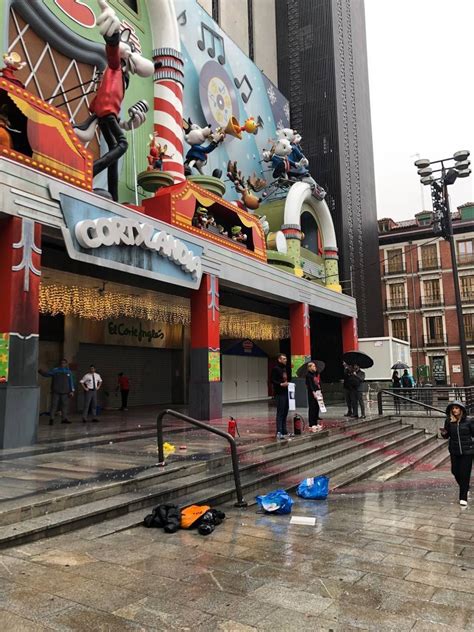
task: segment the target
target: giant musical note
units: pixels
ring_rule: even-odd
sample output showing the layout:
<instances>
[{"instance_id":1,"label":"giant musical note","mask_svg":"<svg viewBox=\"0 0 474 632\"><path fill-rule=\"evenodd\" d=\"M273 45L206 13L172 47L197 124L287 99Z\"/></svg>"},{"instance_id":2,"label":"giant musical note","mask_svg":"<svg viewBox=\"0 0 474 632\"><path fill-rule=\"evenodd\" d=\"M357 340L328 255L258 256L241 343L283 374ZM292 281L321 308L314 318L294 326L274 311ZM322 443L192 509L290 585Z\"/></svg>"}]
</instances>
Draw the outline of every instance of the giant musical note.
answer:
<instances>
[{"instance_id":1,"label":"giant musical note","mask_svg":"<svg viewBox=\"0 0 474 632\"><path fill-rule=\"evenodd\" d=\"M197 44L198 48L202 51L205 49L206 31L210 34L211 40L211 46L206 50L211 58L214 58L216 53L215 46L215 41L220 42L222 49L222 54L217 56L217 60L221 65L225 65L225 56L224 41L223 37L207 25L201 21L201 31L202 39L198 40Z\"/></svg>"},{"instance_id":2,"label":"giant musical note","mask_svg":"<svg viewBox=\"0 0 474 632\"><path fill-rule=\"evenodd\" d=\"M181 26L182 26L186 25L187 21L186 10L183 10L177 17L178 24Z\"/></svg>"},{"instance_id":3,"label":"giant musical note","mask_svg":"<svg viewBox=\"0 0 474 632\"><path fill-rule=\"evenodd\" d=\"M249 89L248 94L245 94L245 92L241 92L241 97L245 104L246 103L247 103L253 91L253 88L246 74L244 74L244 75L240 81L236 78L234 78L234 82L236 87L239 89L241 88L242 84L246 83Z\"/></svg>"}]
</instances>

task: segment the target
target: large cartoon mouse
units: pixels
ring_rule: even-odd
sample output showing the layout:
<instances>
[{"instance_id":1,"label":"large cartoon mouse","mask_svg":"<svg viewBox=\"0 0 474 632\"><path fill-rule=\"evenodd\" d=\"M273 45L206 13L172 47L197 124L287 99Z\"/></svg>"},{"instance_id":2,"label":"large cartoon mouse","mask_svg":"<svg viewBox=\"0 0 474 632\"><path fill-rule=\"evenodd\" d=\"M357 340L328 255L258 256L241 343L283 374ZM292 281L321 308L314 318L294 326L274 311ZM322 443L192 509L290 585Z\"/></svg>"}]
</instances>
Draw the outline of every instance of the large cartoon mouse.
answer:
<instances>
[{"instance_id":1,"label":"large cartoon mouse","mask_svg":"<svg viewBox=\"0 0 474 632\"><path fill-rule=\"evenodd\" d=\"M125 121L120 120L121 107L129 81L130 74L136 74L141 77L151 77L155 71L153 62L144 58L136 49L130 40L131 30L120 31L120 20L106 0L97 0L102 13L97 18L97 24L106 44L107 67L104 72L95 96L89 107L92 116L82 125L76 127L77 136L84 142L92 140L97 124L110 150L94 162L93 170L94 176L108 168L108 190L114 200L118 200L118 161L128 149L128 142L123 131L135 129L144 123L149 106L143 99L128 109L129 119Z\"/></svg>"},{"instance_id":2,"label":"large cartoon mouse","mask_svg":"<svg viewBox=\"0 0 474 632\"><path fill-rule=\"evenodd\" d=\"M288 178L295 180L300 180L310 184L314 196L319 200L323 200L327 194L324 190L314 179L308 170L309 162L305 156L300 145L302 138L300 134L295 130L290 128L284 128L277 130L277 139L289 141L291 147L291 152L288 157L290 164L290 168L288 172Z\"/></svg>"},{"instance_id":3,"label":"large cartoon mouse","mask_svg":"<svg viewBox=\"0 0 474 632\"><path fill-rule=\"evenodd\" d=\"M210 125L203 127L193 123L190 118L183 120L184 139L191 147L188 151L184 163L189 176L193 167L203 176L202 168L207 162L207 155L216 149L220 143L224 138L224 134L219 132L213 133ZM202 144L207 140L211 141L207 146Z\"/></svg>"}]
</instances>

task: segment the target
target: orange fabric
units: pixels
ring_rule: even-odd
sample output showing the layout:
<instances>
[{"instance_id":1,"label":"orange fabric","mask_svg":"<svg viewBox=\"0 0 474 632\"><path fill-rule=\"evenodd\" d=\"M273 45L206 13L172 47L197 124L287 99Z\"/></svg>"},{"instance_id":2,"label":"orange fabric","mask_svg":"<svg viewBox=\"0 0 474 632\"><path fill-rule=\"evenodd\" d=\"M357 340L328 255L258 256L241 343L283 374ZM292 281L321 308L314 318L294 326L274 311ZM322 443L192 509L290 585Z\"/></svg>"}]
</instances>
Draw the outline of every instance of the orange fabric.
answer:
<instances>
[{"instance_id":1,"label":"orange fabric","mask_svg":"<svg viewBox=\"0 0 474 632\"><path fill-rule=\"evenodd\" d=\"M209 510L210 510L210 506L204 505L191 505L181 510L181 528L187 529L191 528L198 519Z\"/></svg>"},{"instance_id":2,"label":"orange fabric","mask_svg":"<svg viewBox=\"0 0 474 632\"><path fill-rule=\"evenodd\" d=\"M6 147L10 149L12 148L12 142L11 137L9 133L5 127L1 126L0 127L0 146L2 147Z\"/></svg>"}]
</instances>

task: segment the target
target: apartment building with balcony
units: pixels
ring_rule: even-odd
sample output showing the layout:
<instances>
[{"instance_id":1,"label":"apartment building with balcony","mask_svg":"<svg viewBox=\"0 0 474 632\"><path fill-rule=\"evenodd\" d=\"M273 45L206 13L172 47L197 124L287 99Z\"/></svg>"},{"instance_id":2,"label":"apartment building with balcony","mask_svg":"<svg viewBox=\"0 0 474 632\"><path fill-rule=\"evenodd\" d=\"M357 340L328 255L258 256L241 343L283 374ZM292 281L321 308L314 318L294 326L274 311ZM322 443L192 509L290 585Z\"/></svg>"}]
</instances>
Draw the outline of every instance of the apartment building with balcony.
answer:
<instances>
[{"instance_id":1,"label":"apartment building with balcony","mask_svg":"<svg viewBox=\"0 0 474 632\"><path fill-rule=\"evenodd\" d=\"M379 233L380 265L384 311L384 334L411 342L412 368L414 376L425 374L426 368L418 371L418 367L428 367L430 384L464 384L474 383L474 202L462 205L452 215L452 219L461 295L461 305L456 305L449 242L433 234L433 215L431 211L422 211L409 220L396 222L389 218L378 219ZM470 375L463 378L457 314L457 310L462 310L469 359Z\"/></svg>"}]
</instances>

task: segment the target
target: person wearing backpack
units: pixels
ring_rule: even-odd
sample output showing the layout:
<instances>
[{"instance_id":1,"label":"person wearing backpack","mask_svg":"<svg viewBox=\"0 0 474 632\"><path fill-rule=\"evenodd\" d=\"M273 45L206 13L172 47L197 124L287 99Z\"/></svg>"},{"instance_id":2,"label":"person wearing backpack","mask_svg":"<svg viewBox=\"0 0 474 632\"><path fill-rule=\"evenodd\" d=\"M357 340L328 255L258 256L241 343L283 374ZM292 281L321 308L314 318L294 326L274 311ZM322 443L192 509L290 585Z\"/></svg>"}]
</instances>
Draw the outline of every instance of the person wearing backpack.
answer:
<instances>
[{"instance_id":1,"label":"person wearing backpack","mask_svg":"<svg viewBox=\"0 0 474 632\"><path fill-rule=\"evenodd\" d=\"M407 369L405 369L402 376L401 380L401 384L402 388L412 388L416 385L413 378L409 373Z\"/></svg>"}]
</instances>

